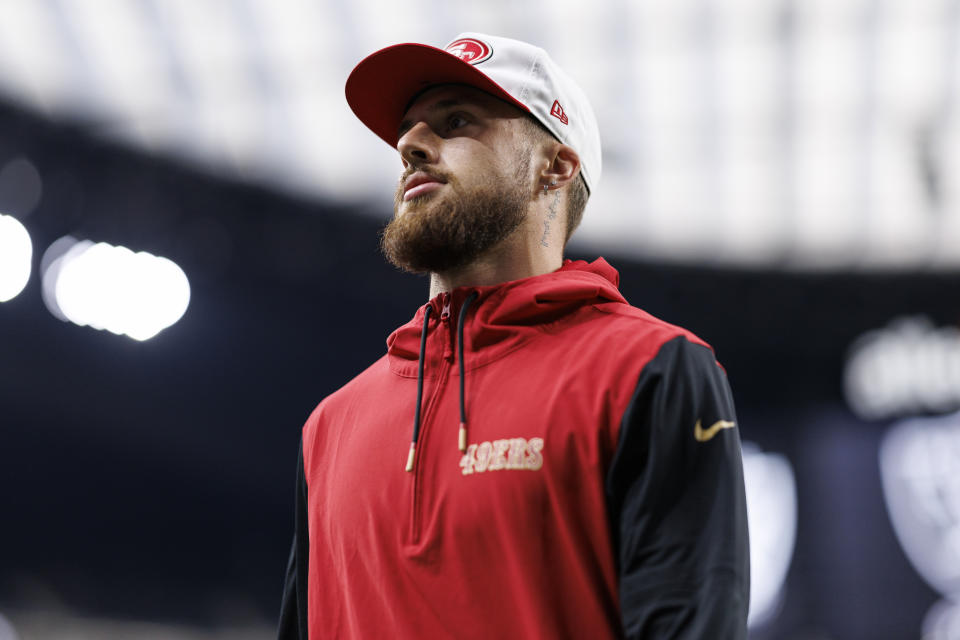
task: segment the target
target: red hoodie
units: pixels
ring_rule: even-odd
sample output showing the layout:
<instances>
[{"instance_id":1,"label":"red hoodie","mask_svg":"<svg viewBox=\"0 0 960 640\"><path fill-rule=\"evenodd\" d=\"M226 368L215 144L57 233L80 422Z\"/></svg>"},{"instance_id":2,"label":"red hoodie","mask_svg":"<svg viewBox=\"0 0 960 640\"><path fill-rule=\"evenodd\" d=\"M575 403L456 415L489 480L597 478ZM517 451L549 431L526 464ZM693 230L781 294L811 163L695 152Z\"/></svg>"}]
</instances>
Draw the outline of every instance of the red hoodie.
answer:
<instances>
[{"instance_id":1,"label":"red hoodie","mask_svg":"<svg viewBox=\"0 0 960 640\"><path fill-rule=\"evenodd\" d=\"M493 638L744 637L748 588L746 521L739 442L729 390L708 346L695 336L627 304L617 289L618 273L601 258L591 264L567 261L557 272L487 287L462 287L435 297L389 337L387 354L317 407L303 428L296 532L281 617L280 638L319 638ZM412 469L405 470L416 422L419 426ZM462 402L466 425L465 453L458 447ZM418 393L418 367L422 363L422 393Z\"/></svg>"}]
</instances>

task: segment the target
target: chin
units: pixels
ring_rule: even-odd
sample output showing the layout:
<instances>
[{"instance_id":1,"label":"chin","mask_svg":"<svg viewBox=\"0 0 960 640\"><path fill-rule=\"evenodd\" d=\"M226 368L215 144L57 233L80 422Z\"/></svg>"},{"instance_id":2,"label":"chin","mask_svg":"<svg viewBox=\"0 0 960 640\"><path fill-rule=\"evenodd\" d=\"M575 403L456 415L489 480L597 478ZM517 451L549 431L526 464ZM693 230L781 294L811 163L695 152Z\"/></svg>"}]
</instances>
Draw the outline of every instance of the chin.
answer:
<instances>
[{"instance_id":1,"label":"chin","mask_svg":"<svg viewBox=\"0 0 960 640\"><path fill-rule=\"evenodd\" d=\"M408 214L421 211L425 212L433 204L430 200L434 200L432 192L421 196L417 196L407 201L401 201L398 208L395 211L397 217L402 217Z\"/></svg>"}]
</instances>

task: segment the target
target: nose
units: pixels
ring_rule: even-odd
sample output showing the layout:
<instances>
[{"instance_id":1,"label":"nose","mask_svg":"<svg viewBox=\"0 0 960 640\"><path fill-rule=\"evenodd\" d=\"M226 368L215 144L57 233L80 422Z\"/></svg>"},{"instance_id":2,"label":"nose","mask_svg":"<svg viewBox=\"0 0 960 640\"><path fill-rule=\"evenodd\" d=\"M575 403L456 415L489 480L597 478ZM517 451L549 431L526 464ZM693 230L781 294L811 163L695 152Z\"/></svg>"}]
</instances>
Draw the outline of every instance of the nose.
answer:
<instances>
[{"instance_id":1,"label":"nose","mask_svg":"<svg viewBox=\"0 0 960 640\"><path fill-rule=\"evenodd\" d=\"M439 151L438 146L439 138L425 122L421 121L414 125L398 140L397 147L405 166L409 164L422 165L434 164L438 161Z\"/></svg>"}]
</instances>

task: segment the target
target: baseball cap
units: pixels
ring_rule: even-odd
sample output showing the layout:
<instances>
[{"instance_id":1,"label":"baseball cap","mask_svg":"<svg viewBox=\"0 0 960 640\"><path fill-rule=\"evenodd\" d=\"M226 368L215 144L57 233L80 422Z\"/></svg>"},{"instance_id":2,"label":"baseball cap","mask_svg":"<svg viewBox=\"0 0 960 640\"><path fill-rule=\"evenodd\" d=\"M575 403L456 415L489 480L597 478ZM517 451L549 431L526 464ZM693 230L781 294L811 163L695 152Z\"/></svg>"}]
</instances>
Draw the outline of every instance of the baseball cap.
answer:
<instances>
[{"instance_id":1,"label":"baseball cap","mask_svg":"<svg viewBox=\"0 0 960 640\"><path fill-rule=\"evenodd\" d=\"M542 48L510 38L467 32L457 36L442 49L420 43L406 43L390 46L375 52L364 59L354 68L347 80L345 90L348 104L362 122L391 146L397 146L399 125L411 101L420 93L433 85L453 83L473 86L505 101L532 115L559 141L573 148L580 157L582 174L591 193L601 175L601 143L595 115L583 91L549 56Z\"/></svg>"}]
</instances>

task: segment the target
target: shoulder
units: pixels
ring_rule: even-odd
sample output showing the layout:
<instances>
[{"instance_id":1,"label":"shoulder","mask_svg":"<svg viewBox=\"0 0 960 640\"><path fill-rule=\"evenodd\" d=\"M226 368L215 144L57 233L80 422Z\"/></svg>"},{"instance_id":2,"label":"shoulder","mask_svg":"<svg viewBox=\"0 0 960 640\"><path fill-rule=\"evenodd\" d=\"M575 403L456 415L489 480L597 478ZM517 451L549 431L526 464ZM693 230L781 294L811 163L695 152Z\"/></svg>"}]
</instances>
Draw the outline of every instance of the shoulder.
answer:
<instances>
[{"instance_id":1,"label":"shoulder","mask_svg":"<svg viewBox=\"0 0 960 640\"><path fill-rule=\"evenodd\" d=\"M642 310L624 303L611 302L598 304L582 309L577 318L555 335L555 345L561 345L564 365L557 368L557 376L566 386L602 390L597 396L603 398L611 432L615 436L621 418L640 387L650 388L650 381L667 378L690 380L716 375L713 370L720 370L710 346L691 331L656 317Z\"/></svg>"},{"instance_id":2,"label":"shoulder","mask_svg":"<svg viewBox=\"0 0 960 640\"><path fill-rule=\"evenodd\" d=\"M385 354L339 389L324 398L312 411L303 428L303 434L305 441L313 438L326 420L332 415L342 416L357 408L362 402L383 392L384 386L390 382L394 376L390 375L387 357Z\"/></svg>"},{"instance_id":3,"label":"shoulder","mask_svg":"<svg viewBox=\"0 0 960 640\"><path fill-rule=\"evenodd\" d=\"M706 342L689 330L661 319L641 309L628 304L614 302L594 305L594 309L610 317L608 321L612 327L628 332L635 332L651 339L659 339L663 342L682 336L692 343L710 347Z\"/></svg>"},{"instance_id":4,"label":"shoulder","mask_svg":"<svg viewBox=\"0 0 960 640\"><path fill-rule=\"evenodd\" d=\"M693 345L712 354L714 350L707 342L689 330L661 319L641 309L625 303L611 302L592 306L592 313L585 319L582 325L585 331L585 339L592 340L633 363L644 363L654 359L665 345L676 342Z\"/></svg>"}]
</instances>

